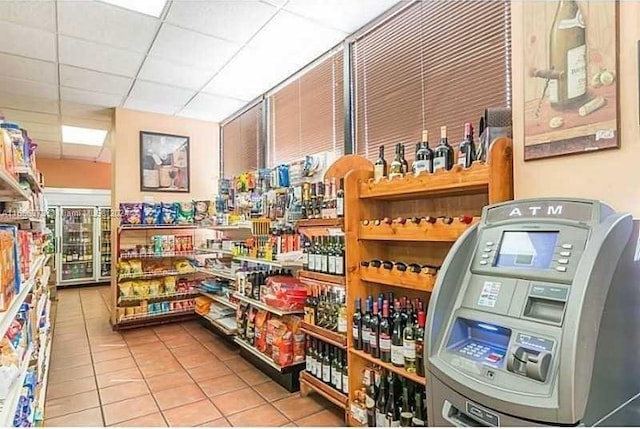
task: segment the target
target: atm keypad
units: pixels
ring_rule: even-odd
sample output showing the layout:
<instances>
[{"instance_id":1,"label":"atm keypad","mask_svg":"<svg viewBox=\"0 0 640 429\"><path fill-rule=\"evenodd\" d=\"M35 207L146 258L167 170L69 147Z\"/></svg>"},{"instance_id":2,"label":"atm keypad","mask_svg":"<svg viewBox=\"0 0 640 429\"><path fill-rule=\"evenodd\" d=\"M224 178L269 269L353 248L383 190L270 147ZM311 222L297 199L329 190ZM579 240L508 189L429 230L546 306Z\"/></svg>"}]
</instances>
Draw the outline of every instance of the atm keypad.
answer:
<instances>
[{"instance_id":1,"label":"atm keypad","mask_svg":"<svg viewBox=\"0 0 640 429\"><path fill-rule=\"evenodd\" d=\"M491 350L490 347L485 346L481 344L478 344L471 342L460 349L459 352L465 355L477 358L481 357Z\"/></svg>"},{"instance_id":2,"label":"atm keypad","mask_svg":"<svg viewBox=\"0 0 640 429\"><path fill-rule=\"evenodd\" d=\"M571 256L571 252L569 251L561 251L560 254L560 256L565 257L569 257Z\"/></svg>"}]
</instances>

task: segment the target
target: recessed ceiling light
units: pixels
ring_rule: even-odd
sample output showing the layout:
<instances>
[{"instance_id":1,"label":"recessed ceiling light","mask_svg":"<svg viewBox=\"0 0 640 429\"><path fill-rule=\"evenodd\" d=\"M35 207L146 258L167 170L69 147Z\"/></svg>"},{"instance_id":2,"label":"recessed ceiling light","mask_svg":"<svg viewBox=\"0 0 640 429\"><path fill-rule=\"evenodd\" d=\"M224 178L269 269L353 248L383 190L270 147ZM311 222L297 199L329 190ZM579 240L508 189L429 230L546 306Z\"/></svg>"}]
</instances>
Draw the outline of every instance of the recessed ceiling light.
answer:
<instances>
[{"instance_id":1,"label":"recessed ceiling light","mask_svg":"<svg viewBox=\"0 0 640 429\"><path fill-rule=\"evenodd\" d=\"M104 144L105 138L108 132L107 130L78 127L62 125L62 139L63 143L80 144L94 146L101 146Z\"/></svg>"},{"instance_id":2,"label":"recessed ceiling light","mask_svg":"<svg viewBox=\"0 0 640 429\"><path fill-rule=\"evenodd\" d=\"M124 8L145 14L153 16L157 18L161 15L167 0L102 0L103 2L115 5Z\"/></svg>"}]
</instances>

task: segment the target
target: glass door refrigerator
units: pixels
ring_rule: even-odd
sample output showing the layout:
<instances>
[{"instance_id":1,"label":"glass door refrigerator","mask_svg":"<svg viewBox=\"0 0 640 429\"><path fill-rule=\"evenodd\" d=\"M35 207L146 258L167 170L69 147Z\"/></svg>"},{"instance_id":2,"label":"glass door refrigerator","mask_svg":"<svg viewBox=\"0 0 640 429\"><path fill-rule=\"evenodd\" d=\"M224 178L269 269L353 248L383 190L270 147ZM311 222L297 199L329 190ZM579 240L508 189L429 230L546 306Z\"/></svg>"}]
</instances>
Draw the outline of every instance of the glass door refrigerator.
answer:
<instances>
[{"instance_id":1,"label":"glass door refrigerator","mask_svg":"<svg viewBox=\"0 0 640 429\"><path fill-rule=\"evenodd\" d=\"M95 259L97 263L96 271L98 279L97 280L101 282L105 282L110 280L111 272L111 208L105 207L99 207L100 217L100 223L99 228L96 228L98 232L97 243L99 243L98 252L96 252Z\"/></svg>"},{"instance_id":2,"label":"glass door refrigerator","mask_svg":"<svg viewBox=\"0 0 640 429\"><path fill-rule=\"evenodd\" d=\"M60 260L58 274L58 285L88 284L95 283L96 279L95 268L95 239L96 207L66 207L62 206L60 210L59 221L60 240L58 256Z\"/></svg>"}]
</instances>

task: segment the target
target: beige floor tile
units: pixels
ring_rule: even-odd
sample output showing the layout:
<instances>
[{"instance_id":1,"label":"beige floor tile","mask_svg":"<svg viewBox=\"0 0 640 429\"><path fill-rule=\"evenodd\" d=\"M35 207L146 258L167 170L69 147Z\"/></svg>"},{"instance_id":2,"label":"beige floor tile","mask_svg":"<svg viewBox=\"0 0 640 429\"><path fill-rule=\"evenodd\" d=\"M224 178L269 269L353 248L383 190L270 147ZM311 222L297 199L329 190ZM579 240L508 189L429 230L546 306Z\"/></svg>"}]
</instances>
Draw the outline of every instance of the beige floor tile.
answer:
<instances>
[{"instance_id":1,"label":"beige floor tile","mask_svg":"<svg viewBox=\"0 0 640 429\"><path fill-rule=\"evenodd\" d=\"M119 427L168 427L163 415L159 412L151 414L119 423L114 426Z\"/></svg>"},{"instance_id":2,"label":"beige floor tile","mask_svg":"<svg viewBox=\"0 0 640 429\"><path fill-rule=\"evenodd\" d=\"M270 404L265 404L227 417L230 422L233 426L248 427L272 427L281 425L289 422L289 419L282 414Z\"/></svg>"},{"instance_id":3,"label":"beige floor tile","mask_svg":"<svg viewBox=\"0 0 640 429\"><path fill-rule=\"evenodd\" d=\"M197 382L199 382L214 378L232 374L232 371L222 362L216 362L208 365L201 366L187 369L187 371L193 379Z\"/></svg>"},{"instance_id":4,"label":"beige floor tile","mask_svg":"<svg viewBox=\"0 0 640 429\"><path fill-rule=\"evenodd\" d=\"M93 408L78 412L69 414L63 416L51 418L47 417L44 426L47 427L102 427L104 424L100 407ZM48 415L47 411L45 415Z\"/></svg>"},{"instance_id":5,"label":"beige floor tile","mask_svg":"<svg viewBox=\"0 0 640 429\"><path fill-rule=\"evenodd\" d=\"M131 356L127 356L122 358L100 362L98 363L94 363L94 368L96 375L99 375L124 369L132 368L137 366L135 361Z\"/></svg>"},{"instance_id":6,"label":"beige floor tile","mask_svg":"<svg viewBox=\"0 0 640 429\"><path fill-rule=\"evenodd\" d=\"M257 368L254 368L244 371L238 373L238 375L250 385L255 386L266 382L271 381L271 378Z\"/></svg>"},{"instance_id":7,"label":"beige floor tile","mask_svg":"<svg viewBox=\"0 0 640 429\"><path fill-rule=\"evenodd\" d=\"M181 369L174 372L157 375L152 377L146 378L147 383L152 392L156 392L181 386L193 382L193 380L185 370Z\"/></svg>"},{"instance_id":8,"label":"beige floor tile","mask_svg":"<svg viewBox=\"0 0 640 429\"><path fill-rule=\"evenodd\" d=\"M292 395L296 395L299 393L291 393L283 387L274 381L268 381L268 382L260 384L253 386L254 390L255 390L268 401L272 402Z\"/></svg>"},{"instance_id":9,"label":"beige floor tile","mask_svg":"<svg viewBox=\"0 0 640 429\"><path fill-rule=\"evenodd\" d=\"M340 409L340 413L327 409L321 411L295 421L298 426L305 427L340 427L345 425L344 412Z\"/></svg>"},{"instance_id":10,"label":"beige floor tile","mask_svg":"<svg viewBox=\"0 0 640 429\"><path fill-rule=\"evenodd\" d=\"M99 375L96 377L98 386L100 389L128 382L140 380L144 379L141 373L138 368L129 368L127 369L121 370Z\"/></svg>"},{"instance_id":11,"label":"beige floor tile","mask_svg":"<svg viewBox=\"0 0 640 429\"><path fill-rule=\"evenodd\" d=\"M102 405L104 405L149 394L149 390L146 384L143 380L139 380L120 384L119 384L99 390Z\"/></svg>"},{"instance_id":12,"label":"beige floor tile","mask_svg":"<svg viewBox=\"0 0 640 429\"><path fill-rule=\"evenodd\" d=\"M198 426L205 427L231 427L231 425L228 421L228 420L223 417L222 417L215 420L201 424Z\"/></svg>"},{"instance_id":13,"label":"beige floor tile","mask_svg":"<svg viewBox=\"0 0 640 429\"><path fill-rule=\"evenodd\" d=\"M48 385L46 395L46 400L51 400L90 391L97 389L95 378L94 376L90 376L66 381L59 383L52 383Z\"/></svg>"},{"instance_id":14,"label":"beige floor tile","mask_svg":"<svg viewBox=\"0 0 640 429\"><path fill-rule=\"evenodd\" d=\"M192 382L192 383L173 388L155 392L153 394L161 410L166 410L201 400L206 398L205 394L202 391L197 384Z\"/></svg>"},{"instance_id":15,"label":"beige floor tile","mask_svg":"<svg viewBox=\"0 0 640 429\"><path fill-rule=\"evenodd\" d=\"M287 417L291 420L295 421L315 413L324 409L326 404L325 401L321 401L314 395L307 397L292 396L273 402L274 406Z\"/></svg>"},{"instance_id":16,"label":"beige floor tile","mask_svg":"<svg viewBox=\"0 0 640 429\"><path fill-rule=\"evenodd\" d=\"M205 393L207 396L212 397L249 387L241 378L234 374L230 374L228 375L214 378L202 381L198 383L200 387Z\"/></svg>"},{"instance_id":17,"label":"beige floor tile","mask_svg":"<svg viewBox=\"0 0 640 429\"><path fill-rule=\"evenodd\" d=\"M162 412L170 426L175 427L185 427L196 426L219 418L222 416L220 412L209 400L205 399L197 402L164 411Z\"/></svg>"},{"instance_id":18,"label":"beige floor tile","mask_svg":"<svg viewBox=\"0 0 640 429\"><path fill-rule=\"evenodd\" d=\"M82 411L99 406L98 392L95 390L92 391L84 392L47 401L46 408L46 415L48 419Z\"/></svg>"},{"instance_id":19,"label":"beige floor tile","mask_svg":"<svg viewBox=\"0 0 640 429\"><path fill-rule=\"evenodd\" d=\"M93 363L99 363L132 356L131 355L127 346L123 346L125 347L108 348L104 350L94 351L93 355Z\"/></svg>"},{"instance_id":20,"label":"beige floor tile","mask_svg":"<svg viewBox=\"0 0 640 429\"><path fill-rule=\"evenodd\" d=\"M157 405L150 394L144 396L138 397L110 404L103 406L103 412L106 425L111 425L130 420L140 417L159 412Z\"/></svg>"},{"instance_id":21,"label":"beige floor tile","mask_svg":"<svg viewBox=\"0 0 640 429\"><path fill-rule=\"evenodd\" d=\"M49 383L54 384L86 377L93 376L94 374L93 366L90 364L66 369L57 369L55 370L51 369L49 373ZM52 353L52 360L53 358L53 352Z\"/></svg>"},{"instance_id":22,"label":"beige floor tile","mask_svg":"<svg viewBox=\"0 0 640 429\"><path fill-rule=\"evenodd\" d=\"M263 398L250 388L246 388L240 390L213 397L211 400L222 413L227 417L233 414L262 405L265 403Z\"/></svg>"}]
</instances>

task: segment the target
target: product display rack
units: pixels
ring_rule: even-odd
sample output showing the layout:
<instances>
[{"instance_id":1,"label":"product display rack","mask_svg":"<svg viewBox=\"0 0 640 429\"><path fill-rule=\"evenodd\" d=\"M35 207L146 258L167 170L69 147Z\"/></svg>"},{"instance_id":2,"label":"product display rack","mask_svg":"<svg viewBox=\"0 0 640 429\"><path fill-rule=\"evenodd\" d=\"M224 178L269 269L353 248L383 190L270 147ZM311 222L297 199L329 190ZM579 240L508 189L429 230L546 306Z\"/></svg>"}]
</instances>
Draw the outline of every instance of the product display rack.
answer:
<instances>
[{"instance_id":1,"label":"product display rack","mask_svg":"<svg viewBox=\"0 0 640 429\"><path fill-rule=\"evenodd\" d=\"M433 174L423 173L416 177L409 173L406 177L389 180L385 177L378 182L373 182L373 168L355 169L347 174L345 180L345 227L346 241L347 312L349 324L353 319L356 299L391 291L398 297L405 294L409 299L420 298L428 308L429 297L436 283L437 275L364 266L360 262L377 259L440 267L454 241L478 220L484 205L513 199L513 179L512 140L500 137L491 144L486 164L475 162L468 170L456 165L449 171L441 170ZM347 341L349 376L349 402L354 400L356 390L360 389L363 370L373 364L425 386L425 378L375 358L363 351L355 349L352 330L348 328ZM378 219L410 219L414 216L442 216L454 218L449 224L421 222L417 225L409 222L372 222ZM350 426L363 426L348 411L347 422ZM474 217L468 224L456 219L462 215Z\"/></svg>"}]
</instances>

